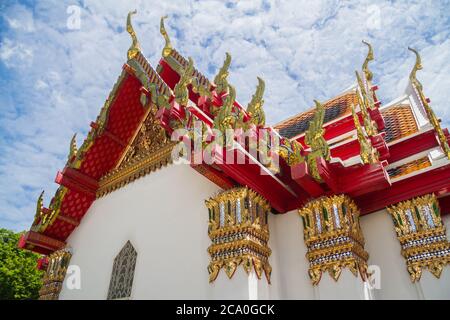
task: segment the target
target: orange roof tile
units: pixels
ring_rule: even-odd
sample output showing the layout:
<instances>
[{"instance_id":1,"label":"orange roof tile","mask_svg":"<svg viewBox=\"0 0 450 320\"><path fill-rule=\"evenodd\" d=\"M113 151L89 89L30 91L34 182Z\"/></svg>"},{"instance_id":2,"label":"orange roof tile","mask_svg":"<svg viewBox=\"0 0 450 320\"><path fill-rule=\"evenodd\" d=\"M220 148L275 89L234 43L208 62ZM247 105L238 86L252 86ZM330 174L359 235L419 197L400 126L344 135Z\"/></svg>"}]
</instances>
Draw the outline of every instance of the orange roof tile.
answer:
<instances>
[{"instance_id":1,"label":"orange roof tile","mask_svg":"<svg viewBox=\"0 0 450 320\"><path fill-rule=\"evenodd\" d=\"M287 138L292 138L305 132L309 126L309 122L314 118L315 109L310 109L310 110L300 113L274 126L274 128L279 130L279 134ZM324 123L326 123L348 114L351 114L351 105L357 105L358 103L356 92L350 92L352 93L347 93L332 99L323 104L325 108L325 118Z\"/></svg>"},{"instance_id":2,"label":"orange roof tile","mask_svg":"<svg viewBox=\"0 0 450 320\"><path fill-rule=\"evenodd\" d=\"M381 111L383 117L385 121L385 130L386 134L385 138L386 142L391 142L407 136L412 134L418 131L417 124L410 106L405 104L400 104Z\"/></svg>"},{"instance_id":3,"label":"orange roof tile","mask_svg":"<svg viewBox=\"0 0 450 320\"><path fill-rule=\"evenodd\" d=\"M427 155L424 157L420 158L410 162L404 164L398 167L394 168L388 170L388 173L391 179L400 177L402 176L421 169L431 166L431 163Z\"/></svg>"}]
</instances>

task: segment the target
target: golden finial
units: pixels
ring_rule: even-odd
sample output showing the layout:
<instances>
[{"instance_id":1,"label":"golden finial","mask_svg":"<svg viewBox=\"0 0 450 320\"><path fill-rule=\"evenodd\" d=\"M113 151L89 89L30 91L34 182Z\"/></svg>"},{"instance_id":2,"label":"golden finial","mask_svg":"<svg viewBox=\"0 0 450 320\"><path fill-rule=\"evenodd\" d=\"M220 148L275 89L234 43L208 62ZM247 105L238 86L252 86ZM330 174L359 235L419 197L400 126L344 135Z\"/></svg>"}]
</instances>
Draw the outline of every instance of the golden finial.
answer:
<instances>
[{"instance_id":1,"label":"golden finial","mask_svg":"<svg viewBox=\"0 0 450 320\"><path fill-rule=\"evenodd\" d=\"M430 106L423 92L423 88L421 83L416 77L416 72L423 69L421 58L419 54L415 49L408 47L408 50L412 51L416 56L416 61L414 66L409 76L411 84L416 88L420 99L429 119L435 130L437 134L441 147L449 160L450 158L450 147L448 143L447 138L442 129L439 120Z\"/></svg>"},{"instance_id":2,"label":"golden finial","mask_svg":"<svg viewBox=\"0 0 450 320\"><path fill-rule=\"evenodd\" d=\"M422 70L423 67L421 62L421 58L417 50L414 49L410 47L408 47L408 50L412 51L416 56L416 61L414 66L410 74L409 78L412 84L416 86L419 91L422 91L422 84L418 81L416 77L416 73L418 70Z\"/></svg>"},{"instance_id":3,"label":"golden finial","mask_svg":"<svg viewBox=\"0 0 450 320\"><path fill-rule=\"evenodd\" d=\"M371 81L373 77L373 73L369 70L368 65L370 61L374 60L374 56L373 49L370 43L366 42L367 41L362 40L363 43L367 45L369 50L366 58L363 64L363 65L362 69L365 75L367 81Z\"/></svg>"},{"instance_id":4,"label":"golden finial","mask_svg":"<svg viewBox=\"0 0 450 320\"><path fill-rule=\"evenodd\" d=\"M192 58L190 56L188 60L188 64L183 71L180 78L179 82L175 85L174 89L174 93L176 102L183 106L187 106L189 99L189 93L188 88L187 86L191 83L194 69L193 66L194 63Z\"/></svg>"},{"instance_id":5,"label":"golden finial","mask_svg":"<svg viewBox=\"0 0 450 320\"><path fill-rule=\"evenodd\" d=\"M216 86L216 92L219 94L223 93L228 87L228 83L227 78L229 74L228 70L231 63L231 56L227 51L226 53L226 57L223 64L218 73L215 77L214 79L214 83Z\"/></svg>"},{"instance_id":6,"label":"golden finial","mask_svg":"<svg viewBox=\"0 0 450 320\"><path fill-rule=\"evenodd\" d=\"M247 107L246 111L251 116L250 122L258 126L265 126L265 113L263 107L264 101L263 97L265 89L265 83L263 79L257 76L258 84L255 93L252 98Z\"/></svg>"},{"instance_id":7,"label":"golden finial","mask_svg":"<svg viewBox=\"0 0 450 320\"><path fill-rule=\"evenodd\" d=\"M136 33L135 32L131 23L131 15L135 14L138 12L135 10L129 12L127 18L127 31L130 35L132 39L132 43L127 53L127 56L129 60L134 58L140 51L140 45L137 39Z\"/></svg>"},{"instance_id":8,"label":"golden finial","mask_svg":"<svg viewBox=\"0 0 450 320\"><path fill-rule=\"evenodd\" d=\"M35 218L38 218L41 214L43 206L43 201L44 189L39 196L37 200L37 202Z\"/></svg>"},{"instance_id":9,"label":"golden finial","mask_svg":"<svg viewBox=\"0 0 450 320\"><path fill-rule=\"evenodd\" d=\"M164 58L169 56L171 53L173 49L171 44L170 39L167 32L166 31L164 23L164 20L168 17L167 15L162 17L161 16L160 25L160 32L163 37L164 37L165 41L165 45L162 51L162 55Z\"/></svg>"},{"instance_id":10,"label":"golden finial","mask_svg":"<svg viewBox=\"0 0 450 320\"><path fill-rule=\"evenodd\" d=\"M72 138L70 144L70 149L68 157L68 160L71 160L75 155L76 157L77 152L76 137L77 134L75 133Z\"/></svg>"}]
</instances>

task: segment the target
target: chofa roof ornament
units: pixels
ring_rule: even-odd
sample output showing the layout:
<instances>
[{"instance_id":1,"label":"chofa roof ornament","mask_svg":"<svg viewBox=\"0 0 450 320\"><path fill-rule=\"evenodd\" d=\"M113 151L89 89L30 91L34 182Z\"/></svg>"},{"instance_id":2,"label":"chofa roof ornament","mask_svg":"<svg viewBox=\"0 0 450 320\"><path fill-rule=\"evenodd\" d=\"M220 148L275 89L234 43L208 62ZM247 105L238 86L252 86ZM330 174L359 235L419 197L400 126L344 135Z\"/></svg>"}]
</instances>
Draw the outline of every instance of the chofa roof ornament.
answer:
<instances>
[{"instance_id":1,"label":"chofa roof ornament","mask_svg":"<svg viewBox=\"0 0 450 320\"><path fill-rule=\"evenodd\" d=\"M420 55L417 50L409 47L407 48L415 54L416 58L415 64L411 72L409 77L411 84L416 91L419 97L421 103L426 112L430 122L433 126L435 130L440 143L442 150L449 160L450 158L450 149L447 138L442 129L440 125L440 122L429 104L429 100L425 96L423 92L423 87L419 80L417 80L416 75L417 71L423 69Z\"/></svg>"},{"instance_id":2,"label":"chofa roof ornament","mask_svg":"<svg viewBox=\"0 0 450 320\"><path fill-rule=\"evenodd\" d=\"M162 55L164 58L169 56L171 53L173 49L172 45L171 44L170 39L167 32L165 28L164 21L164 20L169 17L167 15L162 17L161 16L160 25L160 32L163 37L164 37L165 41L165 45L162 51Z\"/></svg>"},{"instance_id":3,"label":"chofa roof ornament","mask_svg":"<svg viewBox=\"0 0 450 320\"><path fill-rule=\"evenodd\" d=\"M127 53L128 60L133 59L140 51L140 45L137 38L136 34L131 23L131 15L135 14L138 12L135 10L129 12L127 18L127 31L130 35L132 39L132 43Z\"/></svg>"},{"instance_id":4,"label":"chofa roof ornament","mask_svg":"<svg viewBox=\"0 0 450 320\"><path fill-rule=\"evenodd\" d=\"M373 49L370 43L369 43L364 40L362 40L363 43L367 45L369 50L366 58L363 64L362 69L364 73L365 77L367 81L371 81L373 78L373 73L369 70L368 66L369 62L374 60L374 54Z\"/></svg>"}]
</instances>

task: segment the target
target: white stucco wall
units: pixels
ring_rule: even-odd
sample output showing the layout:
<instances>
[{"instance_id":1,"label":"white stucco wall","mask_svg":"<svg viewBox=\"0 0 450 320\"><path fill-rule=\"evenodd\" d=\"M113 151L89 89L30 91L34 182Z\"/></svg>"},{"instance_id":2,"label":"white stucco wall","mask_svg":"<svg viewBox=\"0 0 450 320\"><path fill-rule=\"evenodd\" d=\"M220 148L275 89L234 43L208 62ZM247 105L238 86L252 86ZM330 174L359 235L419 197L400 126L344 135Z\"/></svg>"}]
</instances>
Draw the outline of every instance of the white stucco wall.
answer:
<instances>
[{"instance_id":1,"label":"white stucco wall","mask_svg":"<svg viewBox=\"0 0 450 320\"><path fill-rule=\"evenodd\" d=\"M70 263L81 267L81 290L68 290L65 286L60 295L60 299L106 299L114 258L129 239L138 253L131 298L146 299L176 299L181 298L204 299L209 298L209 289L207 266L209 259L206 250L210 243L207 233L207 212L203 201L220 189L187 165L172 165L141 178L110 194L95 201L83 219L80 225L68 239L68 245L73 248L73 255Z\"/></svg>"},{"instance_id":2,"label":"white stucco wall","mask_svg":"<svg viewBox=\"0 0 450 320\"><path fill-rule=\"evenodd\" d=\"M450 266L444 267L441 277L437 279L427 270L423 270L420 282L416 285L412 283L406 268L406 264L405 260L401 254L401 247L396 235L392 219L385 209L361 217L360 221L366 243L365 247L369 254L369 265L376 265L380 267L381 284L381 288L373 291L376 299L450 299ZM443 220L447 228L447 235L450 225L450 216L443 216Z\"/></svg>"},{"instance_id":3,"label":"white stucco wall","mask_svg":"<svg viewBox=\"0 0 450 320\"><path fill-rule=\"evenodd\" d=\"M300 217L298 215L296 210L280 215L269 215L270 239L270 243L272 251L271 263L273 268L272 279L272 291L276 291L279 295L280 299L314 299L314 291L309 278L308 271L309 265L306 256L306 248L303 237L303 228Z\"/></svg>"},{"instance_id":4,"label":"white stucco wall","mask_svg":"<svg viewBox=\"0 0 450 320\"><path fill-rule=\"evenodd\" d=\"M240 266L231 281L222 269L215 283L209 284L207 268L209 261L207 250L210 243L207 233L207 211L203 202L220 189L187 165L173 165L152 173L94 202L79 226L68 239L68 245L74 250L70 264L79 266L81 270L81 290L70 290L64 286L59 299L106 299L114 259L128 239L138 252L131 299L336 299L364 299L362 280L347 270L343 271L337 284L328 274L324 274L318 287L314 289L310 281L301 221L296 211L280 215L269 215L269 219L272 274L272 284L268 285L263 275L263 280L255 280L255 275L248 276ZM361 217L361 225L366 241L366 249L370 254L369 265L378 265L381 271L381 289L373 291L375 299L419 299L421 294L426 298L450 298L450 267L445 268L439 281L424 270L419 289L410 281L390 217L384 210ZM445 216L444 221L450 229L450 216Z\"/></svg>"}]
</instances>

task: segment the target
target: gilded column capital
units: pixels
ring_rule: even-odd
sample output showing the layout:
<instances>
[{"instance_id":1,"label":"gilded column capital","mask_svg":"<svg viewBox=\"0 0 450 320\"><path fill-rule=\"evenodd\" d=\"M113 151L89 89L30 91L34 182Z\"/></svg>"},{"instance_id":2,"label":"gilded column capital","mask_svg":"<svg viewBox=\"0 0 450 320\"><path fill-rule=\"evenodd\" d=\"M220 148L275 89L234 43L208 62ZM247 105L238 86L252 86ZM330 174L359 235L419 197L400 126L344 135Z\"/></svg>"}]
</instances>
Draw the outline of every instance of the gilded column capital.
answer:
<instances>
[{"instance_id":1,"label":"gilded column capital","mask_svg":"<svg viewBox=\"0 0 450 320\"><path fill-rule=\"evenodd\" d=\"M419 281L422 274L422 269L427 268L435 277L439 278L442 272L444 266L450 263L450 244L447 239L446 230L441 218L439 205L434 193L404 201L386 208L393 220L396 234L402 248L401 252L406 260L407 268L412 282Z\"/></svg>"},{"instance_id":2,"label":"gilded column capital","mask_svg":"<svg viewBox=\"0 0 450 320\"><path fill-rule=\"evenodd\" d=\"M304 238L307 248L307 252L306 256L310 264L309 275L314 286L320 282L323 272L328 272L336 282L341 274L343 268L348 267L356 277L359 273L364 281L367 277L367 262L369 255L364 249L364 239L359 222L359 210L353 200L345 195L335 195L337 196L325 197L314 200L306 204L303 208L299 209L299 214L302 219L304 229Z\"/></svg>"},{"instance_id":3,"label":"gilded column capital","mask_svg":"<svg viewBox=\"0 0 450 320\"><path fill-rule=\"evenodd\" d=\"M62 287L72 254L68 248L63 248L65 249L58 250L54 252L48 256L48 263L46 271L43 278L43 285L39 292L39 300L58 300L60 291L61 291Z\"/></svg>"},{"instance_id":4,"label":"gilded column capital","mask_svg":"<svg viewBox=\"0 0 450 320\"><path fill-rule=\"evenodd\" d=\"M271 267L268 259L271 253L268 243L269 238L268 217L271 207L265 199L247 187L238 187L221 192L205 201L209 214L208 234L212 243L207 250L212 260L208 267L209 281L213 282L217 277L219 272L223 267L227 275L231 279L239 265L242 265L248 275L253 268L259 280L264 272L270 284Z\"/></svg>"}]
</instances>

